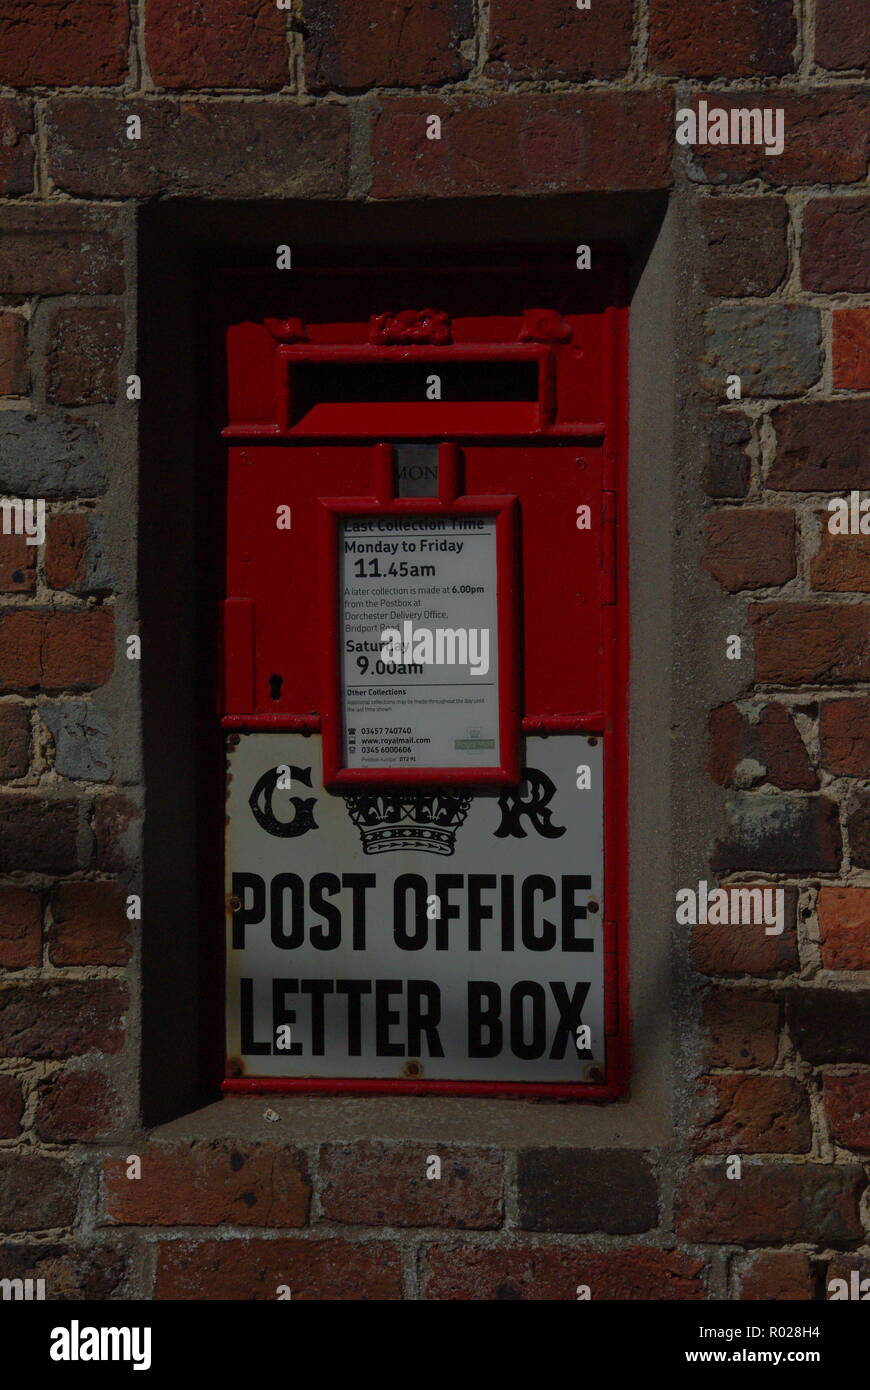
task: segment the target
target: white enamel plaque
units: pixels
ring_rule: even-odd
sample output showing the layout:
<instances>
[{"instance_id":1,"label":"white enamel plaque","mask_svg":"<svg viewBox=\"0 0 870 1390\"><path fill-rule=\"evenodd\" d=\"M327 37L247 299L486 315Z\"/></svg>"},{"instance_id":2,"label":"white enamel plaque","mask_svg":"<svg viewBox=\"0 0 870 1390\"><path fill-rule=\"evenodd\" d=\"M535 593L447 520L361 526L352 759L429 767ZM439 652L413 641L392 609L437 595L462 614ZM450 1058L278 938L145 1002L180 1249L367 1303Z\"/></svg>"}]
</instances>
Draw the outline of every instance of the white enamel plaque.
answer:
<instances>
[{"instance_id":1,"label":"white enamel plaque","mask_svg":"<svg viewBox=\"0 0 870 1390\"><path fill-rule=\"evenodd\" d=\"M517 789L472 794L460 788L367 790L332 794L323 789L319 735L251 732L230 737L226 889L228 910L227 1031L231 1074L262 1077L375 1078L544 1083L586 1082L604 1070L602 741L575 734L525 739L523 784Z\"/></svg>"}]
</instances>

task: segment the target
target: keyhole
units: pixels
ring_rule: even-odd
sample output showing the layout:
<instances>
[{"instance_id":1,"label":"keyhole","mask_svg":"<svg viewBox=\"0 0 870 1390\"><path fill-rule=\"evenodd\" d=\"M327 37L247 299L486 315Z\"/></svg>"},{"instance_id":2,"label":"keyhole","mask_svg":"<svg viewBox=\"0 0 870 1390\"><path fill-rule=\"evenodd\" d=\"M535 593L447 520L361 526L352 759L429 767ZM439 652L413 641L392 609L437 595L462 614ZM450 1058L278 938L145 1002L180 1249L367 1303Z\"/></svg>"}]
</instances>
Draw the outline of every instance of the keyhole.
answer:
<instances>
[{"instance_id":1,"label":"keyhole","mask_svg":"<svg viewBox=\"0 0 870 1390\"><path fill-rule=\"evenodd\" d=\"M279 674L274 674L268 678L271 691L271 696L274 701L278 701L281 696L281 689L283 682L283 677Z\"/></svg>"}]
</instances>

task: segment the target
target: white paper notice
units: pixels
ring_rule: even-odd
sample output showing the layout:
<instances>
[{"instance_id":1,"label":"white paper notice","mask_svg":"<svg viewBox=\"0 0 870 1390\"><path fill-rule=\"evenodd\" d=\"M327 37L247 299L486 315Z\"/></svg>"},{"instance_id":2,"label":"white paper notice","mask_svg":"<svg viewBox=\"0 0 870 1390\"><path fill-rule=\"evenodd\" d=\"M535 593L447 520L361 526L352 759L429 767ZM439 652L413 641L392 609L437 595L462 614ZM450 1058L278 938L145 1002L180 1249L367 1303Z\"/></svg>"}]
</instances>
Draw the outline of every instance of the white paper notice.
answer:
<instances>
[{"instance_id":1,"label":"white paper notice","mask_svg":"<svg viewBox=\"0 0 870 1390\"><path fill-rule=\"evenodd\" d=\"M344 762L349 768L496 767L500 765L499 728L496 530L494 517L346 517L340 525L341 638Z\"/></svg>"}]
</instances>

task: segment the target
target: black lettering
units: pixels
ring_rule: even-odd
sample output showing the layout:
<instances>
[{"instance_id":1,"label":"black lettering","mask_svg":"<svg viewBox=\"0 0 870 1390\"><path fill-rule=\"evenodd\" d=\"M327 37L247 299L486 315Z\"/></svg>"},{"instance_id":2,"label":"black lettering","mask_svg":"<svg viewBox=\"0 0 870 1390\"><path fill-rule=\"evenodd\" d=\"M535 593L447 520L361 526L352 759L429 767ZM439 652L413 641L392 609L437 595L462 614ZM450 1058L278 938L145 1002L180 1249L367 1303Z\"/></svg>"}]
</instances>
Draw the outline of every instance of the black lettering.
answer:
<instances>
[{"instance_id":1,"label":"black lettering","mask_svg":"<svg viewBox=\"0 0 870 1390\"><path fill-rule=\"evenodd\" d=\"M320 1056L324 1055L324 1000L326 995L335 992L332 980L302 980L300 986L300 993L311 995L311 1055Z\"/></svg>"},{"instance_id":2,"label":"black lettering","mask_svg":"<svg viewBox=\"0 0 870 1390\"><path fill-rule=\"evenodd\" d=\"M366 891L376 886L376 876L372 874L344 874L341 881L345 887L350 887L352 895L352 949L357 950L365 950L366 942L366 908L365 897Z\"/></svg>"},{"instance_id":3,"label":"black lettering","mask_svg":"<svg viewBox=\"0 0 870 1390\"><path fill-rule=\"evenodd\" d=\"M272 980L273 1008L273 1043L272 1052L281 1055L302 1055L302 1045L292 1041L289 1046L278 1048L276 1042L279 1027L293 1025L296 1020L296 1009L286 1007L285 998L286 994L295 994L298 990L298 979L279 979Z\"/></svg>"},{"instance_id":4,"label":"black lettering","mask_svg":"<svg viewBox=\"0 0 870 1390\"><path fill-rule=\"evenodd\" d=\"M407 1052L410 1057L422 1057L422 1040L425 1033L428 1055L443 1058L444 1054L438 1031L441 1014L440 988L432 981L409 980L407 986L408 1047Z\"/></svg>"},{"instance_id":5,"label":"black lettering","mask_svg":"<svg viewBox=\"0 0 870 1390\"><path fill-rule=\"evenodd\" d=\"M254 1017L253 994L254 982L252 978L241 978L240 983L240 1016L241 1050L242 1056L255 1055L269 1055L271 1050L269 1042L255 1042L254 1037Z\"/></svg>"},{"instance_id":6,"label":"black lettering","mask_svg":"<svg viewBox=\"0 0 870 1390\"><path fill-rule=\"evenodd\" d=\"M535 910L533 898L536 892L540 892L545 902L555 897L555 885L552 879L544 875L531 875L523 881L521 893L521 934L523 946L532 951L545 951L553 949L556 943L557 930L555 924L545 919L542 923L542 934L539 938L535 933Z\"/></svg>"},{"instance_id":7,"label":"black lettering","mask_svg":"<svg viewBox=\"0 0 870 1390\"><path fill-rule=\"evenodd\" d=\"M588 875L563 875L561 887L562 942L562 950L566 952L589 951L594 950L594 939L588 936L578 937L574 935L574 923L579 920L585 920L587 916L586 908L575 903L575 894L580 891L590 891L592 878Z\"/></svg>"},{"instance_id":8,"label":"black lettering","mask_svg":"<svg viewBox=\"0 0 870 1390\"><path fill-rule=\"evenodd\" d=\"M482 921L493 919L493 908L492 904L484 905L481 901L482 891L497 888L497 876L488 874L471 874L468 878L468 951L481 951L481 931Z\"/></svg>"},{"instance_id":9,"label":"black lettering","mask_svg":"<svg viewBox=\"0 0 870 1390\"><path fill-rule=\"evenodd\" d=\"M324 901L324 894L333 895L341 891L341 881L338 876L328 873L321 873L313 876L310 883L310 902L313 909L321 913L330 926L312 925L309 932L310 944L317 949L328 950L337 948L341 942L341 912L336 904Z\"/></svg>"},{"instance_id":10,"label":"black lettering","mask_svg":"<svg viewBox=\"0 0 870 1390\"><path fill-rule=\"evenodd\" d=\"M563 982L550 982L549 984L560 1015L549 1059L562 1059L565 1055L566 1048L569 1044L576 1049L576 1029L582 1025L582 1012L590 987L590 983L576 983L569 999L566 987ZM592 1053L588 1050L576 1051L578 1057L591 1059Z\"/></svg>"},{"instance_id":11,"label":"black lettering","mask_svg":"<svg viewBox=\"0 0 870 1390\"><path fill-rule=\"evenodd\" d=\"M511 1049L514 1055L522 1059L529 1060L542 1056L546 1047L546 996L542 985L532 981L521 981L513 986L510 993L510 1029ZM531 1017L532 1033L530 1042L525 1042L525 1023L524 1016L526 999L531 1001Z\"/></svg>"},{"instance_id":12,"label":"black lettering","mask_svg":"<svg viewBox=\"0 0 870 1390\"><path fill-rule=\"evenodd\" d=\"M435 875L435 893L439 901L439 915L435 922L435 934L436 950L440 951L447 950L449 946L449 922L460 917L460 905L449 902L449 893L452 888L462 888L464 876L456 874Z\"/></svg>"},{"instance_id":13,"label":"black lettering","mask_svg":"<svg viewBox=\"0 0 870 1390\"><path fill-rule=\"evenodd\" d=\"M239 900L239 907L233 911L232 944L233 949L240 950L245 948L245 930L248 925L263 921L266 906L265 883L262 877L255 873L233 872L231 883L231 895ZM245 893L250 890L252 897L251 906L245 906Z\"/></svg>"},{"instance_id":14,"label":"black lettering","mask_svg":"<svg viewBox=\"0 0 870 1390\"><path fill-rule=\"evenodd\" d=\"M468 985L468 1058L486 1058L500 1055L502 1047L502 1026L500 1018L501 1000L501 989L495 982L471 981ZM489 1031L488 1041L483 1040L482 1031L485 1027Z\"/></svg>"},{"instance_id":15,"label":"black lettering","mask_svg":"<svg viewBox=\"0 0 870 1390\"><path fill-rule=\"evenodd\" d=\"M338 980L335 982L336 992L347 996L348 1019L347 1024L348 1056L361 1056L361 999L363 994L371 994L372 986L370 981Z\"/></svg>"},{"instance_id":16,"label":"black lettering","mask_svg":"<svg viewBox=\"0 0 870 1390\"><path fill-rule=\"evenodd\" d=\"M272 881L270 894L271 908L271 940L276 947L284 949L294 949L302 945L304 938L304 883L298 875L291 873L282 873L275 876ZM284 893L288 888L291 894L291 927L289 933L284 932Z\"/></svg>"},{"instance_id":17,"label":"black lettering","mask_svg":"<svg viewBox=\"0 0 870 1390\"><path fill-rule=\"evenodd\" d=\"M512 875L503 875L501 885L501 951L513 951L515 938L514 903L514 881Z\"/></svg>"},{"instance_id":18,"label":"black lettering","mask_svg":"<svg viewBox=\"0 0 870 1390\"><path fill-rule=\"evenodd\" d=\"M403 988L402 980L379 980L375 982L376 1042L376 1056L381 1057L399 1057L405 1055L404 1045L390 1041L389 1033L390 1027L401 1022L401 1013L389 1008L389 998L391 994L401 993Z\"/></svg>"},{"instance_id":19,"label":"black lettering","mask_svg":"<svg viewBox=\"0 0 870 1390\"><path fill-rule=\"evenodd\" d=\"M394 940L399 948L412 951L422 949L428 943L428 921L426 913L427 886L426 881L422 876L414 874L402 874L395 879L393 888ZM406 923L406 914L405 898L410 889L414 895L414 931L409 933Z\"/></svg>"}]
</instances>

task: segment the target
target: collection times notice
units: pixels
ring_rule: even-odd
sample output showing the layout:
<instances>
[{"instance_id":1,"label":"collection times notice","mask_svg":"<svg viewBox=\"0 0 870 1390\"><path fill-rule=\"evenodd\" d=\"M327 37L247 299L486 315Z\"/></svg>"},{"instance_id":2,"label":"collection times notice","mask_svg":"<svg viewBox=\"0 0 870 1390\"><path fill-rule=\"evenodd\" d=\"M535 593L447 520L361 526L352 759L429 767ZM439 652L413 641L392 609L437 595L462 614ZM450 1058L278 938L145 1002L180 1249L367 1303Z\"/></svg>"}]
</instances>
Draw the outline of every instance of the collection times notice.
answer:
<instances>
[{"instance_id":1,"label":"collection times notice","mask_svg":"<svg viewBox=\"0 0 870 1390\"><path fill-rule=\"evenodd\" d=\"M344 518L340 535L341 575L341 641L344 765L358 768L495 767L500 765L499 731L496 531L494 518L390 518Z\"/></svg>"}]
</instances>

